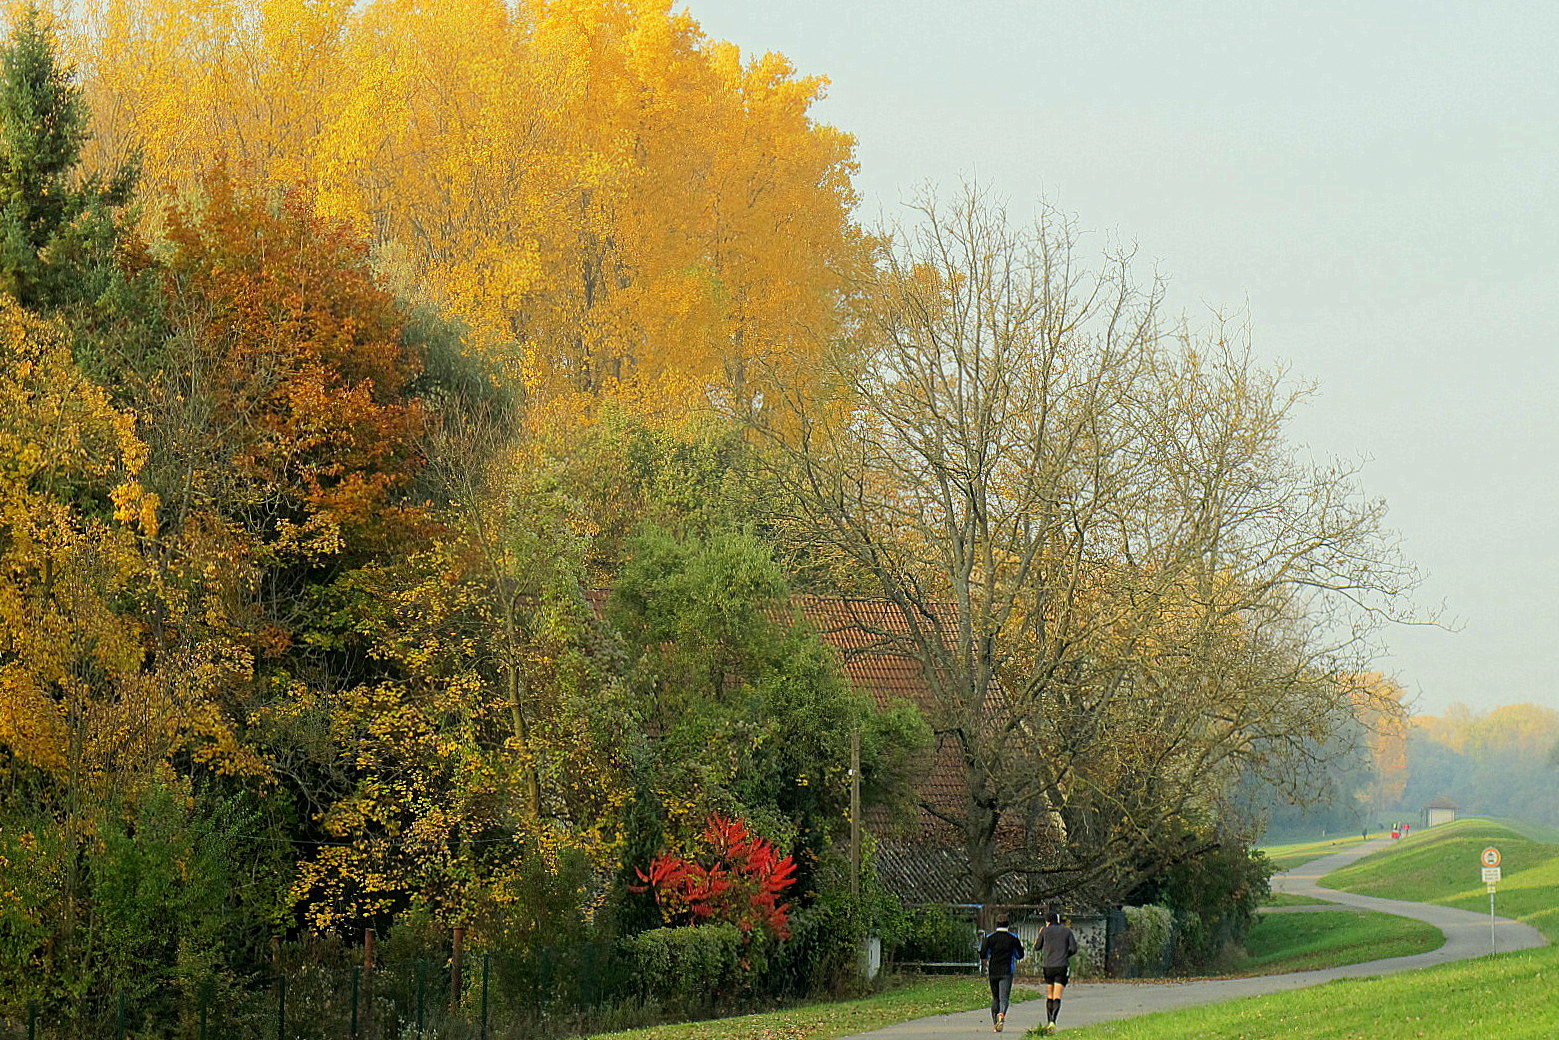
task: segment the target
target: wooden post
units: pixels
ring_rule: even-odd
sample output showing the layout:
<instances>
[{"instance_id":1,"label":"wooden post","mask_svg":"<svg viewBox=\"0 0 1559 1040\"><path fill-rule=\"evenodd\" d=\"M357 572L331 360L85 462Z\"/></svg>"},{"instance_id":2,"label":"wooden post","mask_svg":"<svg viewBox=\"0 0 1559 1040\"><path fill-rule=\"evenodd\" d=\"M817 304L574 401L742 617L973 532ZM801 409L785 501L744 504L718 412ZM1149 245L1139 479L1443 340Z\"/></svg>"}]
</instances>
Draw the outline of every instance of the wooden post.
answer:
<instances>
[{"instance_id":1,"label":"wooden post","mask_svg":"<svg viewBox=\"0 0 1559 1040\"><path fill-rule=\"evenodd\" d=\"M858 898L860 893L861 845L861 795L860 732L858 727L851 734L850 789L850 847L851 891L853 898Z\"/></svg>"},{"instance_id":2,"label":"wooden post","mask_svg":"<svg viewBox=\"0 0 1559 1040\"><path fill-rule=\"evenodd\" d=\"M375 929L367 928L364 933L361 998L362 1007L361 1018L363 1035L371 1035L373 1005L372 975L374 968Z\"/></svg>"},{"instance_id":3,"label":"wooden post","mask_svg":"<svg viewBox=\"0 0 1559 1040\"><path fill-rule=\"evenodd\" d=\"M462 963L464 926L455 926L452 930L451 981L450 1001L449 1006L452 1013L457 1011L460 1005L462 977Z\"/></svg>"}]
</instances>

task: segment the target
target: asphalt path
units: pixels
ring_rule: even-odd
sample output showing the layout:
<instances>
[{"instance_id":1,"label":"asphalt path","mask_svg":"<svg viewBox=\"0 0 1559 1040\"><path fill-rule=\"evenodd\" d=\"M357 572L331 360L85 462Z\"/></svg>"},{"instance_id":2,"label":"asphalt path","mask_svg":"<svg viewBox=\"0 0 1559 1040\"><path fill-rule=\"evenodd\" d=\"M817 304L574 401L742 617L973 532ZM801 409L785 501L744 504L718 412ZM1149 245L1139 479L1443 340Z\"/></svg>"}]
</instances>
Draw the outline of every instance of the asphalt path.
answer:
<instances>
[{"instance_id":1,"label":"asphalt path","mask_svg":"<svg viewBox=\"0 0 1559 1040\"><path fill-rule=\"evenodd\" d=\"M1315 859L1272 879L1273 891L1323 899L1335 904L1415 919L1434 925L1445 935L1445 944L1430 952L1311 971L1251 977L1185 980L1078 982L1066 988L1059 1026L1063 1033L1069 1028L1321 984L1339 979L1391 974L1489 954L1492 948L1501 953L1545 945L1547 940L1535 927L1498 917L1492 925L1487 914L1427 904L1370 897L1321 888L1315 883L1323 876L1394 843L1384 838L1353 845L1346 851ZM843 1040L939 1040L992 1032L988 1009L915 1019ZM1019 1037L1045 1019L1045 1003L1042 997L1010 1006L1005 1032ZM985 980L970 978L970 987L985 992Z\"/></svg>"}]
</instances>

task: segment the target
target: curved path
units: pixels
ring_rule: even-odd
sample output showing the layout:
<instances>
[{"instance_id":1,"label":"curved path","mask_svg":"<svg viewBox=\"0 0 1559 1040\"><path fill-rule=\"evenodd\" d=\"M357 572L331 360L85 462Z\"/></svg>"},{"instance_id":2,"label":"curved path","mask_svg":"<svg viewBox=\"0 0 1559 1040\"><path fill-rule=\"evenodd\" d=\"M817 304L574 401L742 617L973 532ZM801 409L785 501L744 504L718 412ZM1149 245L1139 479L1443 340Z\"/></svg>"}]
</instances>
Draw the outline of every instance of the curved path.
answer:
<instances>
[{"instance_id":1,"label":"curved path","mask_svg":"<svg viewBox=\"0 0 1559 1040\"><path fill-rule=\"evenodd\" d=\"M1492 928L1487 914L1427 904L1378 898L1319 888L1316 880L1364 856L1391 846L1391 838L1368 841L1339 853L1317 859L1271 879L1274 891L1319 898L1338 904L1421 920L1441 929L1447 939L1442 947L1425 953L1304 972L1240 978L1166 981L1081 982L1067 987L1061 1018L1062 1031L1072 1027L1315 985L1339 979L1395 973L1489 954ZM988 1009L912 1020L843 1040L940 1040L991 1031ZM1534 927L1504 918L1496 918L1495 945L1500 953L1544 945L1548 940ZM1039 998L1010 1006L1006 1033L1018 1037L1044 1020L1044 1000ZM971 978L971 986L984 984Z\"/></svg>"}]
</instances>

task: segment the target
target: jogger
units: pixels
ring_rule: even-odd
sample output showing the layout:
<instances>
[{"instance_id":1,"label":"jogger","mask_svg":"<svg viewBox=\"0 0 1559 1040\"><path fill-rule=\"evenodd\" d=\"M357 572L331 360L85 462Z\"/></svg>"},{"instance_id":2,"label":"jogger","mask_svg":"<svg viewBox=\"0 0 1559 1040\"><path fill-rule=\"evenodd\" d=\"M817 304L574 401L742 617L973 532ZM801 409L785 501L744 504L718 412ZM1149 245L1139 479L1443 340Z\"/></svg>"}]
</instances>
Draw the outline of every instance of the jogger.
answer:
<instances>
[{"instance_id":1,"label":"jogger","mask_svg":"<svg viewBox=\"0 0 1559 1040\"><path fill-rule=\"evenodd\" d=\"M1039 934L1040 962L1042 976L1046 989L1047 1032L1056 1030L1064 989L1069 982L1069 960L1078 950L1077 938L1071 929L1062 924L1059 913L1051 912L1046 915L1046 924Z\"/></svg>"},{"instance_id":2,"label":"jogger","mask_svg":"<svg viewBox=\"0 0 1559 1040\"><path fill-rule=\"evenodd\" d=\"M1010 918L1003 916L998 918L996 930L985 936L980 947L981 969L988 977L992 997L991 1012L994 1031L1001 1032L1004 1027L1016 963L1025 955L1021 941L1010 929Z\"/></svg>"}]
</instances>

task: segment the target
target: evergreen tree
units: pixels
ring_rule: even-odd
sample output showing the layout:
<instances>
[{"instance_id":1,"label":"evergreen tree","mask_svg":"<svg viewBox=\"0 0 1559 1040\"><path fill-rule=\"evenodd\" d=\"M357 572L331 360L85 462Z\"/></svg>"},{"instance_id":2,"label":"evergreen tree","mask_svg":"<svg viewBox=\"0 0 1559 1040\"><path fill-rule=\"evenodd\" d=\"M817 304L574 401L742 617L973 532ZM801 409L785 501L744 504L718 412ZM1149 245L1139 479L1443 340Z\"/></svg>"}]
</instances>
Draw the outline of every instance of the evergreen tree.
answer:
<instances>
[{"instance_id":1,"label":"evergreen tree","mask_svg":"<svg viewBox=\"0 0 1559 1040\"><path fill-rule=\"evenodd\" d=\"M137 179L136 162L125 163L108 175L80 173L83 148L89 136L88 113L72 67L58 58L53 31L33 5L23 14L0 53L0 287L29 309L46 312L97 302L118 282L115 252L124 235L116 211L129 202Z\"/></svg>"}]
</instances>

